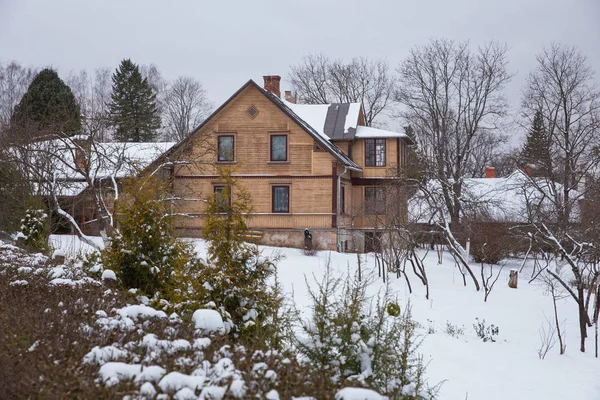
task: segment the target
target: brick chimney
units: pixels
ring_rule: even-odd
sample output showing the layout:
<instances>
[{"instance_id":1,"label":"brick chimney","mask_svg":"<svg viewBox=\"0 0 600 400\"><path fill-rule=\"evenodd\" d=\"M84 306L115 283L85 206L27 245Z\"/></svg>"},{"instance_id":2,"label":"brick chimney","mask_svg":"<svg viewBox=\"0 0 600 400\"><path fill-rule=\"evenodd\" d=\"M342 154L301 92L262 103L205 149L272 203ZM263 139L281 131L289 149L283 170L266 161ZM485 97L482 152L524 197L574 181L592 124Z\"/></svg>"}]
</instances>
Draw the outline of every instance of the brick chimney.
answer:
<instances>
[{"instance_id":1,"label":"brick chimney","mask_svg":"<svg viewBox=\"0 0 600 400\"><path fill-rule=\"evenodd\" d=\"M266 75L268 76L263 76L264 80L264 89L272 93L279 98L281 97L280 87L280 83L281 77L277 75Z\"/></svg>"},{"instance_id":2,"label":"brick chimney","mask_svg":"<svg viewBox=\"0 0 600 400\"><path fill-rule=\"evenodd\" d=\"M486 167L485 170L485 177L488 178L496 178L495 169L494 167Z\"/></svg>"},{"instance_id":3,"label":"brick chimney","mask_svg":"<svg viewBox=\"0 0 600 400\"><path fill-rule=\"evenodd\" d=\"M291 91L287 90L285 92L285 100L288 102L292 103L296 103L296 99L294 95L293 95Z\"/></svg>"}]
</instances>

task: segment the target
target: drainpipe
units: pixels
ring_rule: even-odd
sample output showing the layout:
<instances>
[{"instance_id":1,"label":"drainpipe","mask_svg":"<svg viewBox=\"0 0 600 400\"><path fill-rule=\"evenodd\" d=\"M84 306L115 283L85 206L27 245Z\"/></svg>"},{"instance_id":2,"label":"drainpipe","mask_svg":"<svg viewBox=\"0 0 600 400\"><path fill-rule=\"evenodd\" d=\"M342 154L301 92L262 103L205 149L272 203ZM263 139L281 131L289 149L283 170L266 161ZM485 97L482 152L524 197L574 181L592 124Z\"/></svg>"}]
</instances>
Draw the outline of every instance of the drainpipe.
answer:
<instances>
[{"instance_id":1,"label":"drainpipe","mask_svg":"<svg viewBox=\"0 0 600 400\"><path fill-rule=\"evenodd\" d=\"M341 239L340 241L341 233L340 225L341 219L341 177L347 173L347 168L348 167L344 166L344 171L337 176L337 217L336 221L337 229L337 251L342 253L341 244Z\"/></svg>"}]
</instances>

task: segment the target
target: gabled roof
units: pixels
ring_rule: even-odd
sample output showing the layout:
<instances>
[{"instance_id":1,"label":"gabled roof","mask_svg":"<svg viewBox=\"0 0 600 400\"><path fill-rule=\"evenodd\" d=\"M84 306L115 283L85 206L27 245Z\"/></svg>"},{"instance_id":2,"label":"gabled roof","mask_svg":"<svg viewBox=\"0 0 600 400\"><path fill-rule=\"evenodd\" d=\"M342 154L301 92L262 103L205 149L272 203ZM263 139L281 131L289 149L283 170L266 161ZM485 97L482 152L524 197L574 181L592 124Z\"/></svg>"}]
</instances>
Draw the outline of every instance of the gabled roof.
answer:
<instances>
[{"instance_id":1,"label":"gabled roof","mask_svg":"<svg viewBox=\"0 0 600 400\"><path fill-rule=\"evenodd\" d=\"M218 108L187 137L171 148L157 159L153 164L159 161L167 158L174 152L188 142L193 135L200 130L213 118L244 90L249 86L254 87L268 98L281 110L307 133L323 148L329 152L346 167L352 170L361 171L361 168L329 140L328 136L314 128L311 124L300 117L289 105L290 103L285 102L273 94L267 91L253 81L249 80Z\"/></svg>"}]
</instances>

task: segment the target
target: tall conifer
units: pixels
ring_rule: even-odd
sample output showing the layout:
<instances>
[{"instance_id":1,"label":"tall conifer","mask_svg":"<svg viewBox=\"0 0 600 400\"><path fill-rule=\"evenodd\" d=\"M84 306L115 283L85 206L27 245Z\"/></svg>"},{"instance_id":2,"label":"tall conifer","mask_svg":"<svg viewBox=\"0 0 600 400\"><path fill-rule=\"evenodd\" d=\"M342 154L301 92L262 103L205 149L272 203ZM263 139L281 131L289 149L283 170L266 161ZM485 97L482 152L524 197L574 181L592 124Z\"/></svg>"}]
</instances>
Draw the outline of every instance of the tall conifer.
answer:
<instances>
[{"instance_id":1,"label":"tall conifer","mask_svg":"<svg viewBox=\"0 0 600 400\"><path fill-rule=\"evenodd\" d=\"M11 123L12 128L24 129L32 137L48 134L74 135L81 130L81 121L80 108L69 86L64 83L55 70L47 68L38 73L29 86L27 91L15 108Z\"/></svg>"},{"instance_id":2,"label":"tall conifer","mask_svg":"<svg viewBox=\"0 0 600 400\"><path fill-rule=\"evenodd\" d=\"M521 164L529 167L539 175L547 176L547 175L551 170L551 140L544 125L543 116L541 112L537 111L534 117L531 129L526 137L526 141L520 155Z\"/></svg>"},{"instance_id":3,"label":"tall conifer","mask_svg":"<svg viewBox=\"0 0 600 400\"><path fill-rule=\"evenodd\" d=\"M113 86L113 91L109 108L112 122L116 128L115 137L118 141L131 142L147 142L154 141L156 137L156 132L161 123L156 106L156 97L147 79L142 77L139 67L129 59L124 59L112 76Z\"/></svg>"}]
</instances>

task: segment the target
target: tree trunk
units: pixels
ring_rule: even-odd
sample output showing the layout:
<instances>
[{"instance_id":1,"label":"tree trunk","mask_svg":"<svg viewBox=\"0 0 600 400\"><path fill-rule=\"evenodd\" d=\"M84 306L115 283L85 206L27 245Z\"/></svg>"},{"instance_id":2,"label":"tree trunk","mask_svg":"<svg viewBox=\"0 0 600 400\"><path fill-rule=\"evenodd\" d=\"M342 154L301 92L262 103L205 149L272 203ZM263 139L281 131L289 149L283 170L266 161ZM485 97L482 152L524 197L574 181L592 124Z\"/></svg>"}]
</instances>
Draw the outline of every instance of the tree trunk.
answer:
<instances>
[{"instance_id":1,"label":"tree trunk","mask_svg":"<svg viewBox=\"0 0 600 400\"><path fill-rule=\"evenodd\" d=\"M518 271L515 269L511 269L510 272L508 285L510 288L514 288L516 289L518 285Z\"/></svg>"},{"instance_id":2,"label":"tree trunk","mask_svg":"<svg viewBox=\"0 0 600 400\"><path fill-rule=\"evenodd\" d=\"M580 282L578 286L578 294L579 302L578 300L579 311L579 315L580 335L581 339L580 350L581 352L585 352L585 340L587 337L587 331L588 315L585 308L584 298L584 291L583 284Z\"/></svg>"}]
</instances>

